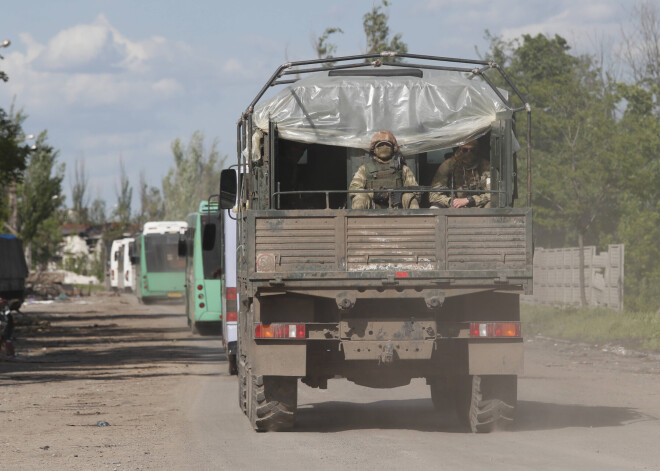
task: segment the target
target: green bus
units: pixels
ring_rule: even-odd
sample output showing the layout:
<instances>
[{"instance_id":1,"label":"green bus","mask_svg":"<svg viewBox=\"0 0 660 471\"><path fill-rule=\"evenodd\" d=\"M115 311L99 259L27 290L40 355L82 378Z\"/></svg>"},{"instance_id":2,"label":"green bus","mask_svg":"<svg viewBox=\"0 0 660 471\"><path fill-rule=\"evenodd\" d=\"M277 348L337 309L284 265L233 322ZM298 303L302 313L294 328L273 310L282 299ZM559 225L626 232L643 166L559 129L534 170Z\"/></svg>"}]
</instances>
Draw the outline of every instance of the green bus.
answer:
<instances>
[{"instance_id":1,"label":"green bus","mask_svg":"<svg viewBox=\"0 0 660 471\"><path fill-rule=\"evenodd\" d=\"M179 250L179 256L185 257L185 282L186 312L189 325L194 333L222 335L223 307L223 296L225 273L223 260L224 248L223 225L217 202L200 201L199 211L188 216L188 226L180 241Z\"/></svg>"},{"instance_id":2,"label":"green bus","mask_svg":"<svg viewBox=\"0 0 660 471\"><path fill-rule=\"evenodd\" d=\"M185 279L185 261L180 259L177 254L179 237L187 228L187 223L183 221L154 221L145 223L142 233L135 238L134 253L130 258L135 265L136 285L136 294L139 301L146 304L166 300L183 300Z\"/></svg>"}]
</instances>

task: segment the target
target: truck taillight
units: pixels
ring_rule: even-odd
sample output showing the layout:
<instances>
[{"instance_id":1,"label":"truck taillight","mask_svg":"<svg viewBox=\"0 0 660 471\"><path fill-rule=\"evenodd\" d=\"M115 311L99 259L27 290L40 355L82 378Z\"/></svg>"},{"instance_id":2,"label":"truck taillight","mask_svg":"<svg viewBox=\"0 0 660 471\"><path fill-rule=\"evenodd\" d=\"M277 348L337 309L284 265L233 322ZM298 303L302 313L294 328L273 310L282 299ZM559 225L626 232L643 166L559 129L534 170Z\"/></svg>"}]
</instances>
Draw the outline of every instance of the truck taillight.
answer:
<instances>
[{"instance_id":1,"label":"truck taillight","mask_svg":"<svg viewBox=\"0 0 660 471\"><path fill-rule=\"evenodd\" d=\"M305 324L293 324L276 323L272 324L255 324L255 339L302 339L306 338L306 331Z\"/></svg>"},{"instance_id":2,"label":"truck taillight","mask_svg":"<svg viewBox=\"0 0 660 471\"><path fill-rule=\"evenodd\" d=\"M237 320L237 312L227 312L226 315L226 321L231 322L236 322Z\"/></svg>"},{"instance_id":3,"label":"truck taillight","mask_svg":"<svg viewBox=\"0 0 660 471\"><path fill-rule=\"evenodd\" d=\"M489 338L512 337L521 337L521 329L520 322L487 322L483 323L470 323L470 337L475 338Z\"/></svg>"},{"instance_id":4,"label":"truck taillight","mask_svg":"<svg viewBox=\"0 0 660 471\"><path fill-rule=\"evenodd\" d=\"M236 288L234 287L227 287L226 290L226 299L229 300L235 300L237 299Z\"/></svg>"}]
</instances>

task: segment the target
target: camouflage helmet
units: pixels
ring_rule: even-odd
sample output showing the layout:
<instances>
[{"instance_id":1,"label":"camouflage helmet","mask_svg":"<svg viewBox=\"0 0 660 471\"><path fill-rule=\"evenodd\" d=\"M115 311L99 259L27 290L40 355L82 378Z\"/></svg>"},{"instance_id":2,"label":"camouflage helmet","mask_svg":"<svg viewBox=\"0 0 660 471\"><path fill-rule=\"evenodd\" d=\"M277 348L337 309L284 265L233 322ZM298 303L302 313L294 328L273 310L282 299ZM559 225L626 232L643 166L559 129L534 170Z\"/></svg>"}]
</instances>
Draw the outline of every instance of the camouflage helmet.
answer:
<instances>
[{"instance_id":1,"label":"camouflage helmet","mask_svg":"<svg viewBox=\"0 0 660 471\"><path fill-rule=\"evenodd\" d=\"M385 142L390 143L393 147L394 154L399 152L399 147L396 139L392 133L386 130L382 130L375 133L372 138L369 150L369 152L373 153L378 144Z\"/></svg>"}]
</instances>

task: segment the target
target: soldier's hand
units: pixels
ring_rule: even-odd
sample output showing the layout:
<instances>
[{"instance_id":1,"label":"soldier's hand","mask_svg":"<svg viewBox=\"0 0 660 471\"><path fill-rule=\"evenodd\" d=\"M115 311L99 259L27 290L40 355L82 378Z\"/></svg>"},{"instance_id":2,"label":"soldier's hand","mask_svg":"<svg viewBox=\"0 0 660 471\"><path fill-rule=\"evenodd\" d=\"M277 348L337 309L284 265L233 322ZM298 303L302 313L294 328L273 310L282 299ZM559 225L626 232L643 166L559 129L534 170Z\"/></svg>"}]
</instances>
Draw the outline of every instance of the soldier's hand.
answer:
<instances>
[{"instance_id":1,"label":"soldier's hand","mask_svg":"<svg viewBox=\"0 0 660 471\"><path fill-rule=\"evenodd\" d=\"M452 206L455 208L460 208L467 207L469 201L468 198L454 198L452 202Z\"/></svg>"}]
</instances>

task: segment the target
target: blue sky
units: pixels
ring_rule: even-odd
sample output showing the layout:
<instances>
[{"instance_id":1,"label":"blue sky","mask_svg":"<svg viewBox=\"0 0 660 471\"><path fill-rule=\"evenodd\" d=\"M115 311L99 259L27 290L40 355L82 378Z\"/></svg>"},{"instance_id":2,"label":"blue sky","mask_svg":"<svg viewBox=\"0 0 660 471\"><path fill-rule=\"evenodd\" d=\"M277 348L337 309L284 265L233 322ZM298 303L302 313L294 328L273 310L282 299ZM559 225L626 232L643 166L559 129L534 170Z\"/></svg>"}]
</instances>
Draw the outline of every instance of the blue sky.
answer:
<instances>
[{"instance_id":1,"label":"blue sky","mask_svg":"<svg viewBox=\"0 0 660 471\"><path fill-rule=\"evenodd\" d=\"M134 188L133 210L138 210L137 187L140 170L144 170L150 184L158 186L173 162L169 144L177 137L187 142L195 129L205 133L207 147L217 138L220 152L235 160L235 122L277 66L287 61L314 58L313 39L329 27L341 27L345 33L332 37L339 47L338 55L361 53L366 49L361 17L375 5L373 0L321 2L297 0L234 2L199 0L188 2L165 0L36 0L4 1L0 11L0 42L9 38L12 46L0 50L5 59L0 66L11 78L7 83L0 82L0 106L8 110L13 100L29 117L23 126L27 134L48 130L50 144L60 151L60 160L67 164L66 194L70 194L70 180L76 160L85 162L92 198L99 196L107 200L109 209L115 203L119 174L119 158L123 158ZM512 39L526 33L562 34L581 52L593 52L599 42L618 42L620 29L626 26L634 1L621 0L392 0L389 9L391 34L401 33L411 53L476 58L475 47L485 51L484 29Z\"/></svg>"}]
</instances>

